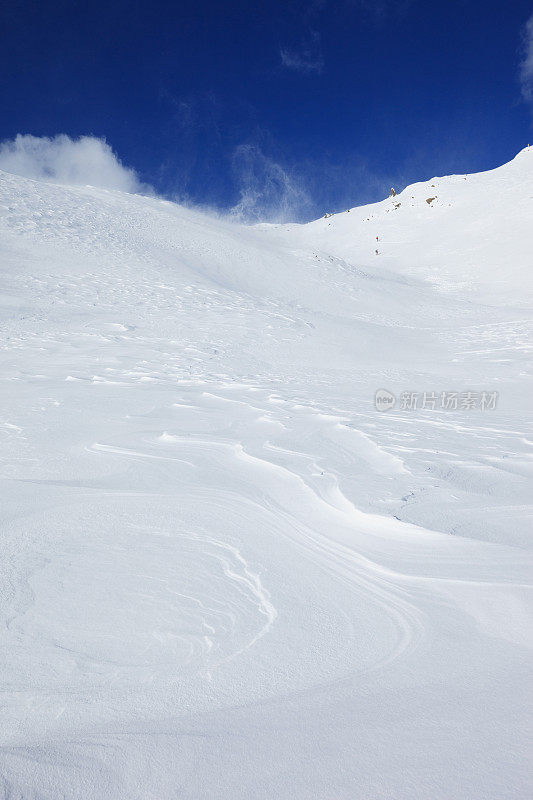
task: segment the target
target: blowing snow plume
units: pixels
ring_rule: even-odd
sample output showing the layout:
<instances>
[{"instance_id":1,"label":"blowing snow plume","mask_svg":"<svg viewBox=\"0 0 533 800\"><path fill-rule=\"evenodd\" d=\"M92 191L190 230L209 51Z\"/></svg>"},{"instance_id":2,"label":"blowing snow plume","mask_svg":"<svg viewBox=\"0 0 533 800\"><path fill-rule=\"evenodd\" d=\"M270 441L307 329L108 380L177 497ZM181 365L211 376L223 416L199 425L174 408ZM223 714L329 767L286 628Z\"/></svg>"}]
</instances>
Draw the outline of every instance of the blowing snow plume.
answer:
<instances>
[{"instance_id":1,"label":"blowing snow plume","mask_svg":"<svg viewBox=\"0 0 533 800\"><path fill-rule=\"evenodd\" d=\"M83 136L77 139L73 139L62 133L51 138L19 134L12 140L6 140L0 144L0 169L26 178L70 185L90 185L105 189L116 190L132 193L146 191L150 188L142 184L134 170L124 166L106 141L92 136Z\"/></svg>"},{"instance_id":2,"label":"blowing snow plume","mask_svg":"<svg viewBox=\"0 0 533 800\"><path fill-rule=\"evenodd\" d=\"M231 210L231 214L238 220L244 222L284 222L299 218L311 202L307 193L299 184L297 178L277 162L263 153L262 149L254 145L246 144L236 148L233 159L233 168L240 187L240 200Z\"/></svg>"}]
</instances>

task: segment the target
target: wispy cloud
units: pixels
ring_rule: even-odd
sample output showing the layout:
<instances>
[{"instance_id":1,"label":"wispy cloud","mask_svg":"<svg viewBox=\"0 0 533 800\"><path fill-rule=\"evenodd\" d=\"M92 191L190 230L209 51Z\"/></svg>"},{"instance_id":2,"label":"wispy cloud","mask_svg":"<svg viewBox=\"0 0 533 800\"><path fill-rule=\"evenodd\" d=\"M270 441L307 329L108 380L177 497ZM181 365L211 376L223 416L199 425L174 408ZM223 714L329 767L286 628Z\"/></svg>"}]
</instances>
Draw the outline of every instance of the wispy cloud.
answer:
<instances>
[{"instance_id":1,"label":"wispy cloud","mask_svg":"<svg viewBox=\"0 0 533 800\"><path fill-rule=\"evenodd\" d=\"M403 15L416 0L346 0L346 3L360 7L363 12L370 18L379 23L384 22L391 16Z\"/></svg>"},{"instance_id":2,"label":"wispy cloud","mask_svg":"<svg viewBox=\"0 0 533 800\"><path fill-rule=\"evenodd\" d=\"M305 32L298 42L297 36L290 45L282 45L279 50L281 65L286 68L305 74L321 74L324 68L325 62L320 31L323 15L328 12L338 14L340 9L357 9L359 17L368 24L382 26L393 18L403 16L417 0L339 0L335 4L328 0L296 0L292 5L292 12L297 21L297 26Z\"/></svg>"},{"instance_id":3,"label":"wispy cloud","mask_svg":"<svg viewBox=\"0 0 533 800\"><path fill-rule=\"evenodd\" d=\"M18 134L13 140L7 140L0 143L0 169L32 179L68 185L89 185L133 193L140 192L150 193L150 187L142 184L134 170L124 166L104 139L88 136L73 139L62 133L52 138Z\"/></svg>"},{"instance_id":4,"label":"wispy cloud","mask_svg":"<svg viewBox=\"0 0 533 800\"><path fill-rule=\"evenodd\" d=\"M299 48L280 47L280 56L281 62L284 67L304 73L321 73L324 66L324 61L322 52L320 34L316 31L310 31L306 38Z\"/></svg>"},{"instance_id":5,"label":"wispy cloud","mask_svg":"<svg viewBox=\"0 0 533 800\"><path fill-rule=\"evenodd\" d=\"M293 42L289 45L284 45L280 47L279 53L282 66L305 74L320 74L324 66L324 59L322 49L321 35L318 30L321 13L327 8L328 0L296 0L291 7L292 15L297 29L304 32L293 37Z\"/></svg>"},{"instance_id":6,"label":"wispy cloud","mask_svg":"<svg viewBox=\"0 0 533 800\"><path fill-rule=\"evenodd\" d=\"M533 13L526 23L523 30L523 55L520 66L520 79L522 95L526 102L533 105Z\"/></svg>"}]
</instances>

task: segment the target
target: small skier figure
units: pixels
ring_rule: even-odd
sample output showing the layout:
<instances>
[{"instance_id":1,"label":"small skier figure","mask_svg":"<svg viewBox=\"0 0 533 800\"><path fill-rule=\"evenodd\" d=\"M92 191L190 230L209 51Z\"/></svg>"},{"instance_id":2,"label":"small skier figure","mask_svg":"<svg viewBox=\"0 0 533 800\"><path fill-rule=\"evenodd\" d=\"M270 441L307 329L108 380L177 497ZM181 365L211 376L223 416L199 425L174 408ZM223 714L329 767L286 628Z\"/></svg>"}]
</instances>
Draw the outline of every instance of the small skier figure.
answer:
<instances>
[{"instance_id":1,"label":"small skier figure","mask_svg":"<svg viewBox=\"0 0 533 800\"><path fill-rule=\"evenodd\" d=\"M396 196L396 192L394 188L395 187L391 187L390 196L392 197Z\"/></svg>"}]
</instances>

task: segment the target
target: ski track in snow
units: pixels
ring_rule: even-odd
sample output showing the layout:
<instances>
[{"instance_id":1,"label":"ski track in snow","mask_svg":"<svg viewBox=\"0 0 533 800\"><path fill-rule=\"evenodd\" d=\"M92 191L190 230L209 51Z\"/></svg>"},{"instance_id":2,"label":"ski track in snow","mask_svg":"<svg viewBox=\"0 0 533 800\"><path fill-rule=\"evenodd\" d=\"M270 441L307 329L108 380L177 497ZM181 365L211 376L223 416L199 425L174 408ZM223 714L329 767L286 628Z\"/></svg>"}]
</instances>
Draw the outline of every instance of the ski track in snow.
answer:
<instances>
[{"instance_id":1,"label":"ski track in snow","mask_svg":"<svg viewBox=\"0 0 533 800\"><path fill-rule=\"evenodd\" d=\"M156 200L93 189L51 186L1 173L2 286L0 293L2 406L0 425L2 477L0 587L2 682L1 796L10 800L200 798L212 799L493 800L530 797L526 708L532 632L530 535L533 438L528 412L532 316L518 267L528 246L523 233L505 284L501 274L500 215L513 215L509 241L527 218L523 173L533 174L533 155L526 149L509 165L486 175L437 179L440 204L425 204L426 184L407 188L401 211L390 201L303 226L240 227ZM394 391L498 390L501 404L494 411L373 410L373 393L382 386ZM483 218L494 216L494 235L471 247L460 238L467 218L477 225L479 198L488 198ZM449 244L471 264L469 273L453 272ZM384 258L377 266L373 253L377 229ZM476 273L476 258L483 258L488 275ZM426 246L426 272L416 242Z\"/></svg>"}]
</instances>

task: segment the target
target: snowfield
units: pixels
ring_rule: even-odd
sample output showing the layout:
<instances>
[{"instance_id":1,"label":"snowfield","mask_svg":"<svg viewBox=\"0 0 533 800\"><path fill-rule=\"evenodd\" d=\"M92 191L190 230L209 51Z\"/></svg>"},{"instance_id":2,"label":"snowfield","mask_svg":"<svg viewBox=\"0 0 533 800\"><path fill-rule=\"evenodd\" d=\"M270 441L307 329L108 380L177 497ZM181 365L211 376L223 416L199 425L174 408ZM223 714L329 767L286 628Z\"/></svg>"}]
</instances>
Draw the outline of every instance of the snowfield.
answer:
<instances>
[{"instance_id":1,"label":"snowfield","mask_svg":"<svg viewBox=\"0 0 533 800\"><path fill-rule=\"evenodd\" d=\"M0 539L1 797L13 800L525 800L533 794L527 750L532 640L531 550L533 465L531 334L533 315L533 147L505 166L484 174L438 178L408 187L394 198L302 225L241 226L157 199L87 187L56 186L0 172L1 470ZM395 407L380 413L373 404L378 388L395 394Z\"/></svg>"}]
</instances>

